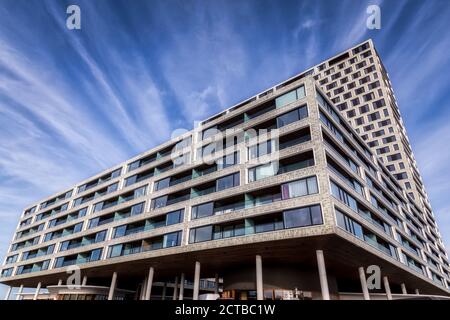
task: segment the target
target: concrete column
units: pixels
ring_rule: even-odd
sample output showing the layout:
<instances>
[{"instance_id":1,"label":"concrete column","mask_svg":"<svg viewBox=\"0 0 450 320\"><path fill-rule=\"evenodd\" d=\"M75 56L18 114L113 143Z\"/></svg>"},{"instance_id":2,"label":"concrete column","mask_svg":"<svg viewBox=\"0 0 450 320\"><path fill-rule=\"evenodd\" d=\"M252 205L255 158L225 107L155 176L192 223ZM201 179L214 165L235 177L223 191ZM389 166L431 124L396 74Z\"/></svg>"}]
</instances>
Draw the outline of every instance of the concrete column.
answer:
<instances>
[{"instance_id":1,"label":"concrete column","mask_svg":"<svg viewBox=\"0 0 450 320\"><path fill-rule=\"evenodd\" d=\"M415 293L416 295L420 295L419 289L415 289Z\"/></svg>"},{"instance_id":2,"label":"concrete column","mask_svg":"<svg viewBox=\"0 0 450 320\"><path fill-rule=\"evenodd\" d=\"M219 276L216 272L215 277L215 289L214 291L217 295L219 292Z\"/></svg>"},{"instance_id":3,"label":"concrete column","mask_svg":"<svg viewBox=\"0 0 450 320\"><path fill-rule=\"evenodd\" d=\"M401 283L401 286L402 294L407 295L408 294L407 291L406 287L404 283Z\"/></svg>"},{"instance_id":4,"label":"concrete column","mask_svg":"<svg viewBox=\"0 0 450 320\"><path fill-rule=\"evenodd\" d=\"M145 276L144 281L142 283L140 295L140 300L144 300L145 295L145 291L147 280L147 276Z\"/></svg>"},{"instance_id":5,"label":"concrete column","mask_svg":"<svg viewBox=\"0 0 450 320\"><path fill-rule=\"evenodd\" d=\"M198 300L199 293L200 279L200 262L196 261L195 264L194 284L193 293L193 300Z\"/></svg>"},{"instance_id":6,"label":"concrete column","mask_svg":"<svg viewBox=\"0 0 450 320\"><path fill-rule=\"evenodd\" d=\"M166 296L167 284L166 282L163 283L162 296L162 300L165 300Z\"/></svg>"},{"instance_id":7,"label":"concrete column","mask_svg":"<svg viewBox=\"0 0 450 320\"><path fill-rule=\"evenodd\" d=\"M134 300L140 300L140 294L142 290L141 285L142 284L138 284L136 290L134 298Z\"/></svg>"},{"instance_id":8,"label":"concrete column","mask_svg":"<svg viewBox=\"0 0 450 320\"><path fill-rule=\"evenodd\" d=\"M151 296L151 292L153 281L154 272L154 268L152 267L150 267L149 270L146 287L145 294L145 300L150 300Z\"/></svg>"},{"instance_id":9,"label":"concrete column","mask_svg":"<svg viewBox=\"0 0 450 320\"><path fill-rule=\"evenodd\" d=\"M8 289L6 294L4 300L9 300L12 289L11 285Z\"/></svg>"},{"instance_id":10,"label":"concrete column","mask_svg":"<svg viewBox=\"0 0 450 320\"><path fill-rule=\"evenodd\" d=\"M370 300L370 297L367 285L367 283L365 275L365 271L363 267L359 267L358 272L359 270L359 274L362 290L364 296L364 300Z\"/></svg>"},{"instance_id":11,"label":"concrete column","mask_svg":"<svg viewBox=\"0 0 450 320\"><path fill-rule=\"evenodd\" d=\"M109 300L113 300L116 287L117 281L117 272L113 272L113 273L109 290L108 299Z\"/></svg>"},{"instance_id":12,"label":"concrete column","mask_svg":"<svg viewBox=\"0 0 450 320\"><path fill-rule=\"evenodd\" d=\"M173 300L177 300L178 292L178 275L177 277L176 275L175 280L173 295Z\"/></svg>"},{"instance_id":13,"label":"concrete column","mask_svg":"<svg viewBox=\"0 0 450 320\"><path fill-rule=\"evenodd\" d=\"M34 295L33 300L37 300L41 287L41 282L39 282Z\"/></svg>"},{"instance_id":14,"label":"concrete column","mask_svg":"<svg viewBox=\"0 0 450 320\"><path fill-rule=\"evenodd\" d=\"M263 292L263 282L262 263L262 259L260 255L256 255L256 286L257 296L257 300L262 300L264 299Z\"/></svg>"},{"instance_id":15,"label":"concrete column","mask_svg":"<svg viewBox=\"0 0 450 320\"><path fill-rule=\"evenodd\" d=\"M184 288L185 278L185 274L183 273L181 273L180 286L179 296L179 300L183 300L184 296Z\"/></svg>"},{"instance_id":16,"label":"concrete column","mask_svg":"<svg viewBox=\"0 0 450 320\"><path fill-rule=\"evenodd\" d=\"M18 292L16 296L16 300L21 300L22 296L21 295L23 291L23 285L20 285Z\"/></svg>"},{"instance_id":17,"label":"concrete column","mask_svg":"<svg viewBox=\"0 0 450 320\"><path fill-rule=\"evenodd\" d=\"M59 279L58 282L58 286L61 286L62 284L62 279Z\"/></svg>"},{"instance_id":18,"label":"concrete column","mask_svg":"<svg viewBox=\"0 0 450 320\"><path fill-rule=\"evenodd\" d=\"M320 284L321 288L322 298L324 300L330 300L329 290L327 278L326 269L323 252L322 250L316 250L317 261L318 267Z\"/></svg>"},{"instance_id":19,"label":"concrete column","mask_svg":"<svg viewBox=\"0 0 450 320\"><path fill-rule=\"evenodd\" d=\"M82 282L82 286L86 286L87 282L87 276L84 276Z\"/></svg>"},{"instance_id":20,"label":"concrete column","mask_svg":"<svg viewBox=\"0 0 450 320\"><path fill-rule=\"evenodd\" d=\"M385 289L385 290L387 297L388 300L392 300L392 296L389 283L388 278L389 277L385 276L383 277L383 281Z\"/></svg>"}]
</instances>

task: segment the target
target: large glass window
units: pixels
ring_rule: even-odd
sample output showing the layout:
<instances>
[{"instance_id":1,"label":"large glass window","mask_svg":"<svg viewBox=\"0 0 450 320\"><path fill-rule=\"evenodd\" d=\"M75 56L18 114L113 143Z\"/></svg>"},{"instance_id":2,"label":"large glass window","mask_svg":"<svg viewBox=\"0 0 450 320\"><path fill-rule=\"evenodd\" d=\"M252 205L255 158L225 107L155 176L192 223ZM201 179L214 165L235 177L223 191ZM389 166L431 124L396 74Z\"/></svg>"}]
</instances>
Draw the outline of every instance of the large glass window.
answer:
<instances>
[{"instance_id":1,"label":"large glass window","mask_svg":"<svg viewBox=\"0 0 450 320\"><path fill-rule=\"evenodd\" d=\"M217 166L218 170L219 170L235 165L239 163L239 152L235 152L230 154L229 154L217 160Z\"/></svg>"},{"instance_id":2,"label":"large glass window","mask_svg":"<svg viewBox=\"0 0 450 320\"><path fill-rule=\"evenodd\" d=\"M91 252L89 261L95 261L100 260L102 252L102 249L100 248L98 249L92 250Z\"/></svg>"},{"instance_id":3,"label":"large glass window","mask_svg":"<svg viewBox=\"0 0 450 320\"><path fill-rule=\"evenodd\" d=\"M190 243L194 243L212 240L212 228L214 228L210 225L193 229L190 230L190 236L189 241Z\"/></svg>"},{"instance_id":4,"label":"large glass window","mask_svg":"<svg viewBox=\"0 0 450 320\"><path fill-rule=\"evenodd\" d=\"M113 238L118 238L126 235L127 225L123 225L116 227L114 230Z\"/></svg>"},{"instance_id":5,"label":"large glass window","mask_svg":"<svg viewBox=\"0 0 450 320\"><path fill-rule=\"evenodd\" d=\"M307 117L308 116L307 112L307 108L308 107L305 106L301 107L281 115L277 117L277 127L280 128L289 124L300 120Z\"/></svg>"},{"instance_id":6,"label":"large glass window","mask_svg":"<svg viewBox=\"0 0 450 320\"><path fill-rule=\"evenodd\" d=\"M144 186L139 188L135 190L134 191L134 199L138 198L139 197L144 196L146 192L146 186Z\"/></svg>"},{"instance_id":7,"label":"large glass window","mask_svg":"<svg viewBox=\"0 0 450 320\"><path fill-rule=\"evenodd\" d=\"M102 230L104 231L101 231L97 233L96 232L95 239L96 244L97 242L101 242L105 240L106 236L106 234L107 230Z\"/></svg>"},{"instance_id":8,"label":"large glass window","mask_svg":"<svg viewBox=\"0 0 450 320\"><path fill-rule=\"evenodd\" d=\"M165 207L167 203L168 197L167 195L153 199L152 204L152 209L156 209L158 208Z\"/></svg>"},{"instance_id":9,"label":"large glass window","mask_svg":"<svg viewBox=\"0 0 450 320\"><path fill-rule=\"evenodd\" d=\"M358 208L356 200L351 196L344 190L339 186L332 181L331 182L331 189L332 195L354 210L356 212L358 212Z\"/></svg>"},{"instance_id":10,"label":"large glass window","mask_svg":"<svg viewBox=\"0 0 450 320\"><path fill-rule=\"evenodd\" d=\"M76 224L73 229L73 233L76 233L81 231L83 226L83 222Z\"/></svg>"},{"instance_id":11,"label":"large glass window","mask_svg":"<svg viewBox=\"0 0 450 320\"><path fill-rule=\"evenodd\" d=\"M235 173L235 174L230 175L217 179L216 184L216 191L220 191L240 185L239 184L239 173Z\"/></svg>"},{"instance_id":12,"label":"large glass window","mask_svg":"<svg viewBox=\"0 0 450 320\"><path fill-rule=\"evenodd\" d=\"M122 251L123 244L117 244L119 245L115 245L111 247L110 246L110 250L109 257L111 258L116 257L121 255Z\"/></svg>"},{"instance_id":13,"label":"large glass window","mask_svg":"<svg viewBox=\"0 0 450 320\"><path fill-rule=\"evenodd\" d=\"M193 219L202 218L208 216L210 216L214 214L214 203L212 202L208 202L210 203L206 203L195 206L192 207L192 217Z\"/></svg>"},{"instance_id":14,"label":"large glass window","mask_svg":"<svg viewBox=\"0 0 450 320\"><path fill-rule=\"evenodd\" d=\"M172 233L164 235L163 246L165 248L177 246L180 244L181 240L181 232L175 232L173 233Z\"/></svg>"},{"instance_id":15,"label":"large glass window","mask_svg":"<svg viewBox=\"0 0 450 320\"><path fill-rule=\"evenodd\" d=\"M284 106L295 101L304 97L305 97L305 90L304 86L302 86L282 95L275 99L275 103L277 109Z\"/></svg>"},{"instance_id":16,"label":"large glass window","mask_svg":"<svg viewBox=\"0 0 450 320\"><path fill-rule=\"evenodd\" d=\"M144 204L145 203L138 203L140 204L133 205L131 208L131 214L132 216L140 214L143 212Z\"/></svg>"},{"instance_id":17,"label":"large glass window","mask_svg":"<svg viewBox=\"0 0 450 320\"><path fill-rule=\"evenodd\" d=\"M167 213L166 218L166 225L170 225L179 223L183 221L183 219L184 209L180 210L179 210Z\"/></svg>"},{"instance_id":18,"label":"large glass window","mask_svg":"<svg viewBox=\"0 0 450 320\"><path fill-rule=\"evenodd\" d=\"M283 215L284 217L284 222L285 228L289 228L300 227L315 225L323 223L321 211L320 206L316 204L316 206L300 208L291 210L284 211Z\"/></svg>"},{"instance_id":19,"label":"large glass window","mask_svg":"<svg viewBox=\"0 0 450 320\"><path fill-rule=\"evenodd\" d=\"M357 237L363 240L364 240L364 237L362 228L360 224L356 222L340 211L336 209L335 211L336 213L336 218L338 226L347 231L351 233Z\"/></svg>"},{"instance_id":20,"label":"large glass window","mask_svg":"<svg viewBox=\"0 0 450 320\"><path fill-rule=\"evenodd\" d=\"M157 191L161 190L170 186L170 182L171 178L169 177L164 179L163 179L156 182L155 185L155 191Z\"/></svg>"},{"instance_id":21,"label":"large glass window","mask_svg":"<svg viewBox=\"0 0 450 320\"><path fill-rule=\"evenodd\" d=\"M279 166L278 162L272 162L252 168L249 169L249 182L257 181L264 178L273 176L277 174L279 167Z\"/></svg>"},{"instance_id":22,"label":"large glass window","mask_svg":"<svg viewBox=\"0 0 450 320\"><path fill-rule=\"evenodd\" d=\"M282 195L283 199L287 199L312 194L318 193L317 179L315 176L295 181L288 183L282 185Z\"/></svg>"}]
</instances>

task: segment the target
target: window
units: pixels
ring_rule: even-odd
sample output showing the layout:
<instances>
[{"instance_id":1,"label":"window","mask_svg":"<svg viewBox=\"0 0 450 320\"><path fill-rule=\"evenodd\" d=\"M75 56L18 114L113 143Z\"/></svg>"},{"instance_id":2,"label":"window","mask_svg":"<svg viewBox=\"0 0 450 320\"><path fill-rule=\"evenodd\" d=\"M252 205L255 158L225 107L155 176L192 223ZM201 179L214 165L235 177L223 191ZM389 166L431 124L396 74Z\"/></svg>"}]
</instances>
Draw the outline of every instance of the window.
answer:
<instances>
[{"instance_id":1,"label":"window","mask_svg":"<svg viewBox=\"0 0 450 320\"><path fill-rule=\"evenodd\" d=\"M161 190L170 186L170 182L171 178L169 177L166 178L161 180L160 180L155 183L155 191L157 191Z\"/></svg>"},{"instance_id":2,"label":"window","mask_svg":"<svg viewBox=\"0 0 450 320\"><path fill-rule=\"evenodd\" d=\"M137 215L143 212L144 204L145 203L138 203L140 204L133 205L131 208L131 214L132 216Z\"/></svg>"},{"instance_id":3,"label":"window","mask_svg":"<svg viewBox=\"0 0 450 320\"><path fill-rule=\"evenodd\" d=\"M272 153L272 149L276 149L271 145L276 141L269 140L264 142L248 147L249 159L254 159L260 157L267 154L271 154Z\"/></svg>"},{"instance_id":4,"label":"window","mask_svg":"<svg viewBox=\"0 0 450 320\"><path fill-rule=\"evenodd\" d=\"M91 252L89 261L95 261L100 260L102 252L102 249L100 248L98 249L92 250Z\"/></svg>"},{"instance_id":5,"label":"window","mask_svg":"<svg viewBox=\"0 0 450 320\"><path fill-rule=\"evenodd\" d=\"M320 206L316 204L316 206L307 207L290 210L284 211L283 214L284 220L284 224L285 228L291 228L309 226L313 225L322 224L322 216Z\"/></svg>"},{"instance_id":6,"label":"window","mask_svg":"<svg viewBox=\"0 0 450 320\"><path fill-rule=\"evenodd\" d=\"M304 97L305 97L305 90L304 86L302 86L297 89L296 89L284 94L281 96L275 99L275 103L277 109L284 106Z\"/></svg>"},{"instance_id":7,"label":"window","mask_svg":"<svg viewBox=\"0 0 450 320\"><path fill-rule=\"evenodd\" d=\"M307 117L308 115L306 106L302 106L304 107L301 107L286 113L277 117L277 127L280 128L294 122L298 121Z\"/></svg>"},{"instance_id":8,"label":"window","mask_svg":"<svg viewBox=\"0 0 450 320\"><path fill-rule=\"evenodd\" d=\"M119 226L114 229L113 238L118 238L126 235L127 225L122 225L120 226Z\"/></svg>"},{"instance_id":9,"label":"window","mask_svg":"<svg viewBox=\"0 0 450 320\"><path fill-rule=\"evenodd\" d=\"M76 224L73 229L73 233L76 233L81 231L83 226L83 222Z\"/></svg>"},{"instance_id":10,"label":"window","mask_svg":"<svg viewBox=\"0 0 450 320\"><path fill-rule=\"evenodd\" d=\"M210 225L211 226L206 226L193 229L190 230L190 234L189 241L190 243L194 243L212 240L212 228L214 228Z\"/></svg>"},{"instance_id":11,"label":"window","mask_svg":"<svg viewBox=\"0 0 450 320\"><path fill-rule=\"evenodd\" d=\"M220 191L240 185L239 184L239 179L240 181L239 173L235 173L235 174L230 175L220 178L216 180L216 191Z\"/></svg>"},{"instance_id":12,"label":"window","mask_svg":"<svg viewBox=\"0 0 450 320\"><path fill-rule=\"evenodd\" d=\"M54 252L55 244L51 244L53 245L48 246L46 251L46 255L52 254Z\"/></svg>"},{"instance_id":13,"label":"window","mask_svg":"<svg viewBox=\"0 0 450 320\"><path fill-rule=\"evenodd\" d=\"M202 204L195 206L192 207L192 218L195 219L202 218L208 216L210 216L214 214L214 204L213 202L209 202L209 203Z\"/></svg>"},{"instance_id":14,"label":"window","mask_svg":"<svg viewBox=\"0 0 450 320\"><path fill-rule=\"evenodd\" d=\"M173 233L172 233L164 235L163 246L165 248L172 247L180 245L181 239L181 232L175 232Z\"/></svg>"},{"instance_id":15,"label":"window","mask_svg":"<svg viewBox=\"0 0 450 320\"><path fill-rule=\"evenodd\" d=\"M167 213L166 218L166 226L179 223L183 221L183 219L184 209L180 210L179 210Z\"/></svg>"},{"instance_id":16,"label":"window","mask_svg":"<svg viewBox=\"0 0 450 320\"><path fill-rule=\"evenodd\" d=\"M134 199L135 199L139 197L144 196L146 191L146 186L144 186L139 188L135 190L134 191Z\"/></svg>"},{"instance_id":17,"label":"window","mask_svg":"<svg viewBox=\"0 0 450 320\"><path fill-rule=\"evenodd\" d=\"M340 187L332 181L331 182L331 189L332 195L354 210L356 212L358 212L358 209L356 200Z\"/></svg>"},{"instance_id":18,"label":"window","mask_svg":"<svg viewBox=\"0 0 450 320\"><path fill-rule=\"evenodd\" d=\"M119 245L115 245L111 247L110 246L110 250L109 257L111 258L115 257L120 256L122 252L122 249L123 245L121 244L117 244Z\"/></svg>"},{"instance_id":19,"label":"window","mask_svg":"<svg viewBox=\"0 0 450 320\"><path fill-rule=\"evenodd\" d=\"M106 234L107 230L102 230L104 231L99 231L101 232L96 233L95 238L95 243L104 241L106 237Z\"/></svg>"},{"instance_id":20,"label":"window","mask_svg":"<svg viewBox=\"0 0 450 320\"><path fill-rule=\"evenodd\" d=\"M295 181L288 183L282 185L282 199L288 199L296 197L303 196L316 193L318 192L317 180L315 176Z\"/></svg>"},{"instance_id":21,"label":"window","mask_svg":"<svg viewBox=\"0 0 450 320\"><path fill-rule=\"evenodd\" d=\"M93 210L93 212L97 212L101 210L102 210L103 206L103 202L98 202L100 203L95 204Z\"/></svg>"},{"instance_id":22,"label":"window","mask_svg":"<svg viewBox=\"0 0 450 320\"><path fill-rule=\"evenodd\" d=\"M59 250L60 252L63 251L67 250L70 243L70 242L68 239L67 241L61 242Z\"/></svg>"},{"instance_id":23,"label":"window","mask_svg":"<svg viewBox=\"0 0 450 320\"><path fill-rule=\"evenodd\" d=\"M107 187L107 193L110 193L118 190L118 183L115 183Z\"/></svg>"},{"instance_id":24,"label":"window","mask_svg":"<svg viewBox=\"0 0 450 320\"><path fill-rule=\"evenodd\" d=\"M362 228L360 224L356 222L340 211L336 209L336 215L337 225L348 232L352 233L352 234L361 239L364 240L364 237Z\"/></svg>"},{"instance_id":25,"label":"window","mask_svg":"<svg viewBox=\"0 0 450 320\"><path fill-rule=\"evenodd\" d=\"M272 162L252 168L249 169L249 182L257 181L262 179L276 175L278 171L279 165L279 164L275 162Z\"/></svg>"},{"instance_id":26,"label":"window","mask_svg":"<svg viewBox=\"0 0 450 320\"><path fill-rule=\"evenodd\" d=\"M159 197L152 200L152 209L156 209L158 208L165 207L167 203L168 197L166 194L165 196Z\"/></svg>"},{"instance_id":27,"label":"window","mask_svg":"<svg viewBox=\"0 0 450 320\"><path fill-rule=\"evenodd\" d=\"M217 164L218 170L224 169L231 166L235 165L239 163L239 152L236 152L229 154L217 160Z\"/></svg>"}]
</instances>

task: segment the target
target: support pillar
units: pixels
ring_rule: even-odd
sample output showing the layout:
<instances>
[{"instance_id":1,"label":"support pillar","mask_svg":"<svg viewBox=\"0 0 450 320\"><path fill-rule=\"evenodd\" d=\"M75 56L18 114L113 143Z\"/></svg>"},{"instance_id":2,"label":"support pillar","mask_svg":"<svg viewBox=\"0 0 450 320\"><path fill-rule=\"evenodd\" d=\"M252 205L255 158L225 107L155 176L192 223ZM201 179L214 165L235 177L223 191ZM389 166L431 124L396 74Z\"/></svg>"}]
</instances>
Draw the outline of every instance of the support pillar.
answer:
<instances>
[{"instance_id":1,"label":"support pillar","mask_svg":"<svg viewBox=\"0 0 450 320\"><path fill-rule=\"evenodd\" d=\"M408 293L406 287L404 283L401 283L401 286L402 294L407 295Z\"/></svg>"},{"instance_id":2,"label":"support pillar","mask_svg":"<svg viewBox=\"0 0 450 320\"><path fill-rule=\"evenodd\" d=\"M194 282L193 295L193 300L198 300L199 295L200 277L200 262L196 261L195 264Z\"/></svg>"},{"instance_id":3,"label":"support pillar","mask_svg":"<svg viewBox=\"0 0 450 320\"><path fill-rule=\"evenodd\" d=\"M84 276L82 282L82 286L86 286L87 282L87 276Z\"/></svg>"},{"instance_id":4,"label":"support pillar","mask_svg":"<svg viewBox=\"0 0 450 320\"><path fill-rule=\"evenodd\" d=\"M363 267L359 267L358 272L359 270L359 274L362 290L364 296L364 300L370 300L370 297L367 285L367 283L365 275L365 271Z\"/></svg>"},{"instance_id":5,"label":"support pillar","mask_svg":"<svg viewBox=\"0 0 450 320\"><path fill-rule=\"evenodd\" d=\"M109 300L113 300L116 287L117 279L117 272L113 272L113 273L109 290L108 299Z\"/></svg>"},{"instance_id":6,"label":"support pillar","mask_svg":"<svg viewBox=\"0 0 450 320\"><path fill-rule=\"evenodd\" d=\"M21 295L23 291L23 285L20 285L18 292L16 296L16 300L21 300L22 296Z\"/></svg>"},{"instance_id":7,"label":"support pillar","mask_svg":"<svg viewBox=\"0 0 450 320\"><path fill-rule=\"evenodd\" d=\"M322 250L316 250L317 261L318 267L320 284L321 288L322 298L324 300L330 300L329 290L327 278L326 269L323 252Z\"/></svg>"},{"instance_id":8,"label":"support pillar","mask_svg":"<svg viewBox=\"0 0 450 320\"><path fill-rule=\"evenodd\" d=\"M183 300L184 296L184 288L185 278L185 274L183 273L181 273L180 285L179 300Z\"/></svg>"},{"instance_id":9,"label":"support pillar","mask_svg":"<svg viewBox=\"0 0 450 320\"><path fill-rule=\"evenodd\" d=\"M13 287L10 286L8 289L6 294L4 300L9 300L11 292Z\"/></svg>"},{"instance_id":10,"label":"support pillar","mask_svg":"<svg viewBox=\"0 0 450 320\"><path fill-rule=\"evenodd\" d=\"M383 281L385 289L385 290L387 297L388 300L392 300L392 296L390 288L389 281L387 276L385 276L383 277Z\"/></svg>"},{"instance_id":11,"label":"support pillar","mask_svg":"<svg viewBox=\"0 0 450 320\"><path fill-rule=\"evenodd\" d=\"M165 300L166 296L167 284L166 282L163 283L162 296L162 300Z\"/></svg>"},{"instance_id":12,"label":"support pillar","mask_svg":"<svg viewBox=\"0 0 450 320\"><path fill-rule=\"evenodd\" d=\"M41 282L39 282L34 295L33 300L37 300L41 287Z\"/></svg>"},{"instance_id":13,"label":"support pillar","mask_svg":"<svg viewBox=\"0 0 450 320\"><path fill-rule=\"evenodd\" d=\"M151 292L153 281L154 272L154 268L152 267L150 267L149 270L146 287L145 294L145 300L150 300L151 296Z\"/></svg>"},{"instance_id":14,"label":"support pillar","mask_svg":"<svg viewBox=\"0 0 450 320\"><path fill-rule=\"evenodd\" d=\"M219 292L219 276L216 272L215 277L215 291L214 289L215 294L218 294Z\"/></svg>"},{"instance_id":15,"label":"support pillar","mask_svg":"<svg viewBox=\"0 0 450 320\"><path fill-rule=\"evenodd\" d=\"M61 286L62 284L62 279L59 279L58 282L58 286Z\"/></svg>"},{"instance_id":16,"label":"support pillar","mask_svg":"<svg viewBox=\"0 0 450 320\"><path fill-rule=\"evenodd\" d=\"M415 293L416 295L420 295L419 289L415 289Z\"/></svg>"},{"instance_id":17,"label":"support pillar","mask_svg":"<svg viewBox=\"0 0 450 320\"><path fill-rule=\"evenodd\" d=\"M177 300L178 292L178 276L176 276L175 279L174 287L173 296L173 300Z\"/></svg>"},{"instance_id":18,"label":"support pillar","mask_svg":"<svg viewBox=\"0 0 450 320\"><path fill-rule=\"evenodd\" d=\"M145 276L144 279L143 283L142 281L140 296L140 300L144 300L145 296L145 290L147 282L147 276Z\"/></svg>"},{"instance_id":19,"label":"support pillar","mask_svg":"<svg viewBox=\"0 0 450 320\"><path fill-rule=\"evenodd\" d=\"M263 282L262 263L262 259L260 255L256 255L256 286L257 296L257 300L262 300L264 299L263 292Z\"/></svg>"}]
</instances>

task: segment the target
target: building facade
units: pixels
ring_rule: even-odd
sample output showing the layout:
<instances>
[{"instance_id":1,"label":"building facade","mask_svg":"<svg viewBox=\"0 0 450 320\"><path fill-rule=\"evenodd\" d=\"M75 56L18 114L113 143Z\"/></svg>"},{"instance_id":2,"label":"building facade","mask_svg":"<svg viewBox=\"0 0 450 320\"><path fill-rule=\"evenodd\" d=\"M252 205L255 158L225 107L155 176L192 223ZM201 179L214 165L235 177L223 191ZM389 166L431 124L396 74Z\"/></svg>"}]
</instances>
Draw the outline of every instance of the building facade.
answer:
<instances>
[{"instance_id":1,"label":"building facade","mask_svg":"<svg viewBox=\"0 0 450 320\"><path fill-rule=\"evenodd\" d=\"M24 209L2 269L0 282L19 289L18 297L26 298L22 287L36 288L33 299L200 299L208 297L230 299L378 299L406 298L412 293L449 296L450 266L395 101L387 75L370 40L309 70L204 121L194 130L82 182L71 188ZM366 277L372 270L380 270L381 286L368 287ZM80 271L75 289L69 280Z\"/></svg>"}]
</instances>

